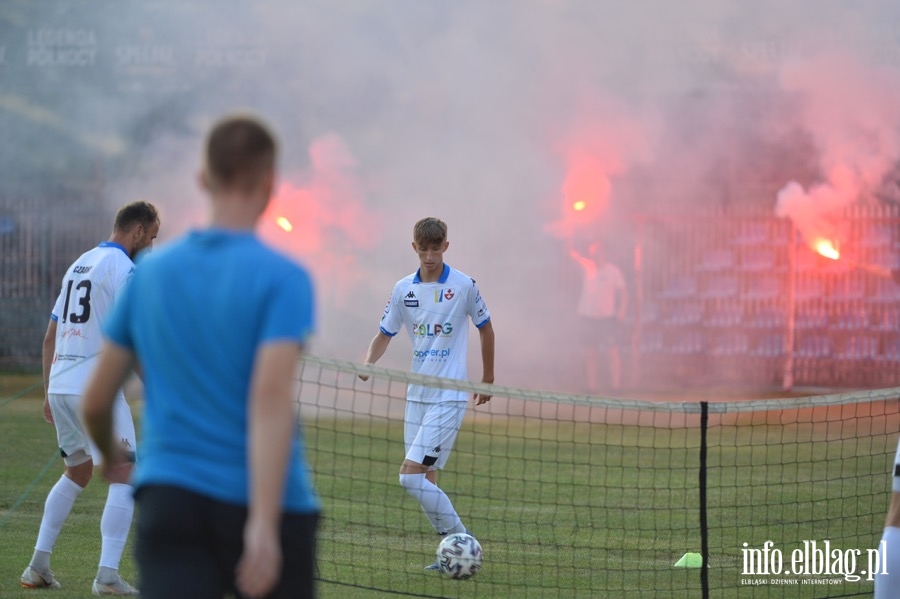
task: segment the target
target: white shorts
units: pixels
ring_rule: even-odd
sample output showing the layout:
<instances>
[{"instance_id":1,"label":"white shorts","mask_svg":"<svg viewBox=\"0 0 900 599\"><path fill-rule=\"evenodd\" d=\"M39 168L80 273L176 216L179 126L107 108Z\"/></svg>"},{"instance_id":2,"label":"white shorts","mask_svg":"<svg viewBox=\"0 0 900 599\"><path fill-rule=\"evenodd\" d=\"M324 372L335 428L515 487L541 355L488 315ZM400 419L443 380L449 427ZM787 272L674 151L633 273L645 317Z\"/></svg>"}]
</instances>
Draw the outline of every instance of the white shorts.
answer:
<instances>
[{"instance_id":1,"label":"white shorts","mask_svg":"<svg viewBox=\"0 0 900 599\"><path fill-rule=\"evenodd\" d=\"M76 466L92 459L95 465L102 463L102 456L91 440L83 424L80 405L81 397L77 395L49 394L49 402L55 425L60 451L67 466ZM119 398L113 404L113 427L115 438L129 451L134 452L136 443L135 427L130 409L124 398Z\"/></svg>"},{"instance_id":2,"label":"white shorts","mask_svg":"<svg viewBox=\"0 0 900 599\"><path fill-rule=\"evenodd\" d=\"M406 406L404 428L406 452L405 459L427 466L429 470L443 469L447 461L458 432L462 424L468 405L468 401L448 401L436 403L412 401L407 401Z\"/></svg>"}]
</instances>

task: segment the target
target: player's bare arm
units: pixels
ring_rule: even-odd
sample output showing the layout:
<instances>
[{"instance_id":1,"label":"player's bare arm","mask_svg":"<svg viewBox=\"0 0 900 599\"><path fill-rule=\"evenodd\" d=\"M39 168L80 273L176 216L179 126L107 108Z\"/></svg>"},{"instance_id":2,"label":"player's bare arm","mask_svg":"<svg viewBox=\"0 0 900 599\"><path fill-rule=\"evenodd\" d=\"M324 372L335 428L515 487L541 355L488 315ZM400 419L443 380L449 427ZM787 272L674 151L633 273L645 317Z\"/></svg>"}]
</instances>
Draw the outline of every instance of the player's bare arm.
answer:
<instances>
[{"instance_id":1,"label":"player's bare arm","mask_svg":"<svg viewBox=\"0 0 900 599\"><path fill-rule=\"evenodd\" d=\"M374 364L383 356L392 338L379 331L371 341L366 355L365 364ZM359 378L364 381L368 381L369 375L360 374Z\"/></svg>"},{"instance_id":2,"label":"player's bare arm","mask_svg":"<svg viewBox=\"0 0 900 599\"><path fill-rule=\"evenodd\" d=\"M891 269L880 265L863 263L850 259L842 258L842 262L848 265L883 279L891 279L896 282L900 282L900 272L896 269Z\"/></svg>"},{"instance_id":3,"label":"player's bare arm","mask_svg":"<svg viewBox=\"0 0 900 599\"><path fill-rule=\"evenodd\" d=\"M495 342L495 336L491 321L487 321L482 327L478 329L479 333L483 368L482 382L490 384L494 383L494 364ZM480 393L475 395L476 405L480 405L489 401L492 396Z\"/></svg>"},{"instance_id":4,"label":"player's bare arm","mask_svg":"<svg viewBox=\"0 0 900 599\"><path fill-rule=\"evenodd\" d=\"M44 388L44 394L43 413L45 421L51 424L54 424L52 413L50 409L48 393L50 373L55 353L57 325L56 320L50 319L48 325L42 345L42 368Z\"/></svg>"},{"instance_id":5,"label":"player's bare arm","mask_svg":"<svg viewBox=\"0 0 900 599\"><path fill-rule=\"evenodd\" d=\"M282 559L279 528L282 514L282 501L291 443L296 421L294 413L293 386L297 364L302 352L298 344L286 341L266 344L257 351L251 385L249 420L249 436L250 490L247 522L244 529L244 550L237 565L236 578L238 587L243 594L252 598L264 596L277 584L280 575Z\"/></svg>"},{"instance_id":6,"label":"player's bare arm","mask_svg":"<svg viewBox=\"0 0 900 599\"><path fill-rule=\"evenodd\" d=\"M896 280L894 272L890 269L879 265L864 264L860 264L856 266L862 270L881 278L888 279L894 279Z\"/></svg>"},{"instance_id":7,"label":"player's bare arm","mask_svg":"<svg viewBox=\"0 0 900 599\"><path fill-rule=\"evenodd\" d=\"M578 263L581 268L589 274L592 275L596 272L596 265L594 261L578 252L577 250L570 246L569 251L570 257Z\"/></svg>"},{"instance_id":8,"label":"player's bare arm","mask_svg":"<svg viewBox=\"0 0 900 599\"><path fill-rule=\"evenodd\" d=\"M115 483L127 483L130 477L130 459L125 450L113 438L113 405L119 390L132 370L135 361L133 353L128 349L106 342L103 347L93 374L87 386L82 402L82 412L87 430L103 457L103 471L105 479Z\"/></svg>"}]
</instances>

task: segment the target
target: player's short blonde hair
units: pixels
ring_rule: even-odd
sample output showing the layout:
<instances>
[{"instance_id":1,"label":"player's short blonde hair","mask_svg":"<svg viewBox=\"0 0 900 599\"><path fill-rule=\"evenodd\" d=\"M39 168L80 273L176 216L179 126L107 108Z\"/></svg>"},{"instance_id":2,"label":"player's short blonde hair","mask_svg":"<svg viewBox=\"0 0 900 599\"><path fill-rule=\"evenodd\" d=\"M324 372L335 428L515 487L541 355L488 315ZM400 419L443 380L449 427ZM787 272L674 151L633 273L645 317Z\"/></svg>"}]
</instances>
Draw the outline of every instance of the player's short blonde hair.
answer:
<instances>
[{"instance_id":1,"label":"player's short blonde hair","mask_svg":"<svg viewBox=\"0 0 900 599\"><path fill-rule=\"evenodd\" d=\"M413 234L414 242L418 245L424 247L443 244L447 239L447 225L439 219L434 217L427 217L420 220L414 225Z\"/></svg>"}]
</instances>

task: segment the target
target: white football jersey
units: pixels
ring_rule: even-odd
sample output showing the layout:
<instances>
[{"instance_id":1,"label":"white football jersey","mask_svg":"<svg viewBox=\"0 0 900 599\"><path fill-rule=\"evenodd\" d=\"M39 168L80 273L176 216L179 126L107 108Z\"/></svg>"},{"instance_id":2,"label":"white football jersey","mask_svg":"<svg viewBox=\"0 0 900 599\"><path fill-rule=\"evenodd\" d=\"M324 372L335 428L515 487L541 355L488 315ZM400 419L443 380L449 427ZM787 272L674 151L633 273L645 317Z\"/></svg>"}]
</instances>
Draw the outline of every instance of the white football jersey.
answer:
<instances>
[{"instance_id":1,"label":"white football jersey","mask_svg":"<svg viewBox=\"0 0 900 599\"><path fill-rule=\"evenodd\" d=\"M481 296L475 280L445 264L439 280L431 283L421 282L418 271L397 282L382 317L381 332L394 337L403 327L412 340L412 363L411 370L415 373L462 380L467 378L468 319L480 328L490 320L489 311ZM467 401L469 392L409 385L407 399L427 402L444 401Z\"/></svg>"},{"instance_id":2,"label":"white football jersey","mask_svg":"<svg viewBox=\"0 0 900 599\"><path fill-rule=\"evenodd\" d=\"M49 393L81 395L94 367L103 342L102 325L118 293L134 271L134 263L121 245L111 242L103 242L96 247L81 255L68 269L63 279L61 292L57 299L51 317L57 323L55 352L50 372ZM120 390L119 395L125 397Z\"/></svg>"}]
</instances>

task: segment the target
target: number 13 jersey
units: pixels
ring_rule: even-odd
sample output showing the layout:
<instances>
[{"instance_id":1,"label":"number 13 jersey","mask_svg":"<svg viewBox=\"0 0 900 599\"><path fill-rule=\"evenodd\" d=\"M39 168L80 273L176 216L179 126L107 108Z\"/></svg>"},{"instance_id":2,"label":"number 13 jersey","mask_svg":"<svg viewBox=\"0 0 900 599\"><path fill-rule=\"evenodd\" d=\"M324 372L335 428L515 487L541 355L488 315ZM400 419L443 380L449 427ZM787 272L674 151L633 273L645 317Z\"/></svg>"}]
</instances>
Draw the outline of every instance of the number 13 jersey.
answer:
<instances>
[{"instance_id":1,"label":"number 13 jersey","mask_svg":"<svg viewBox=\"0 0 900 599\"><path fill-rule=\"evenodd\" d=\"M50 317L57 323L54 354L50 372L48 393L81 395L88 381L103 343L102 326L119 292L134 271L134 264L122 245L107 241L81 255L68 269L62 281L62 288Z\"/></svg>"}]
</instances>

